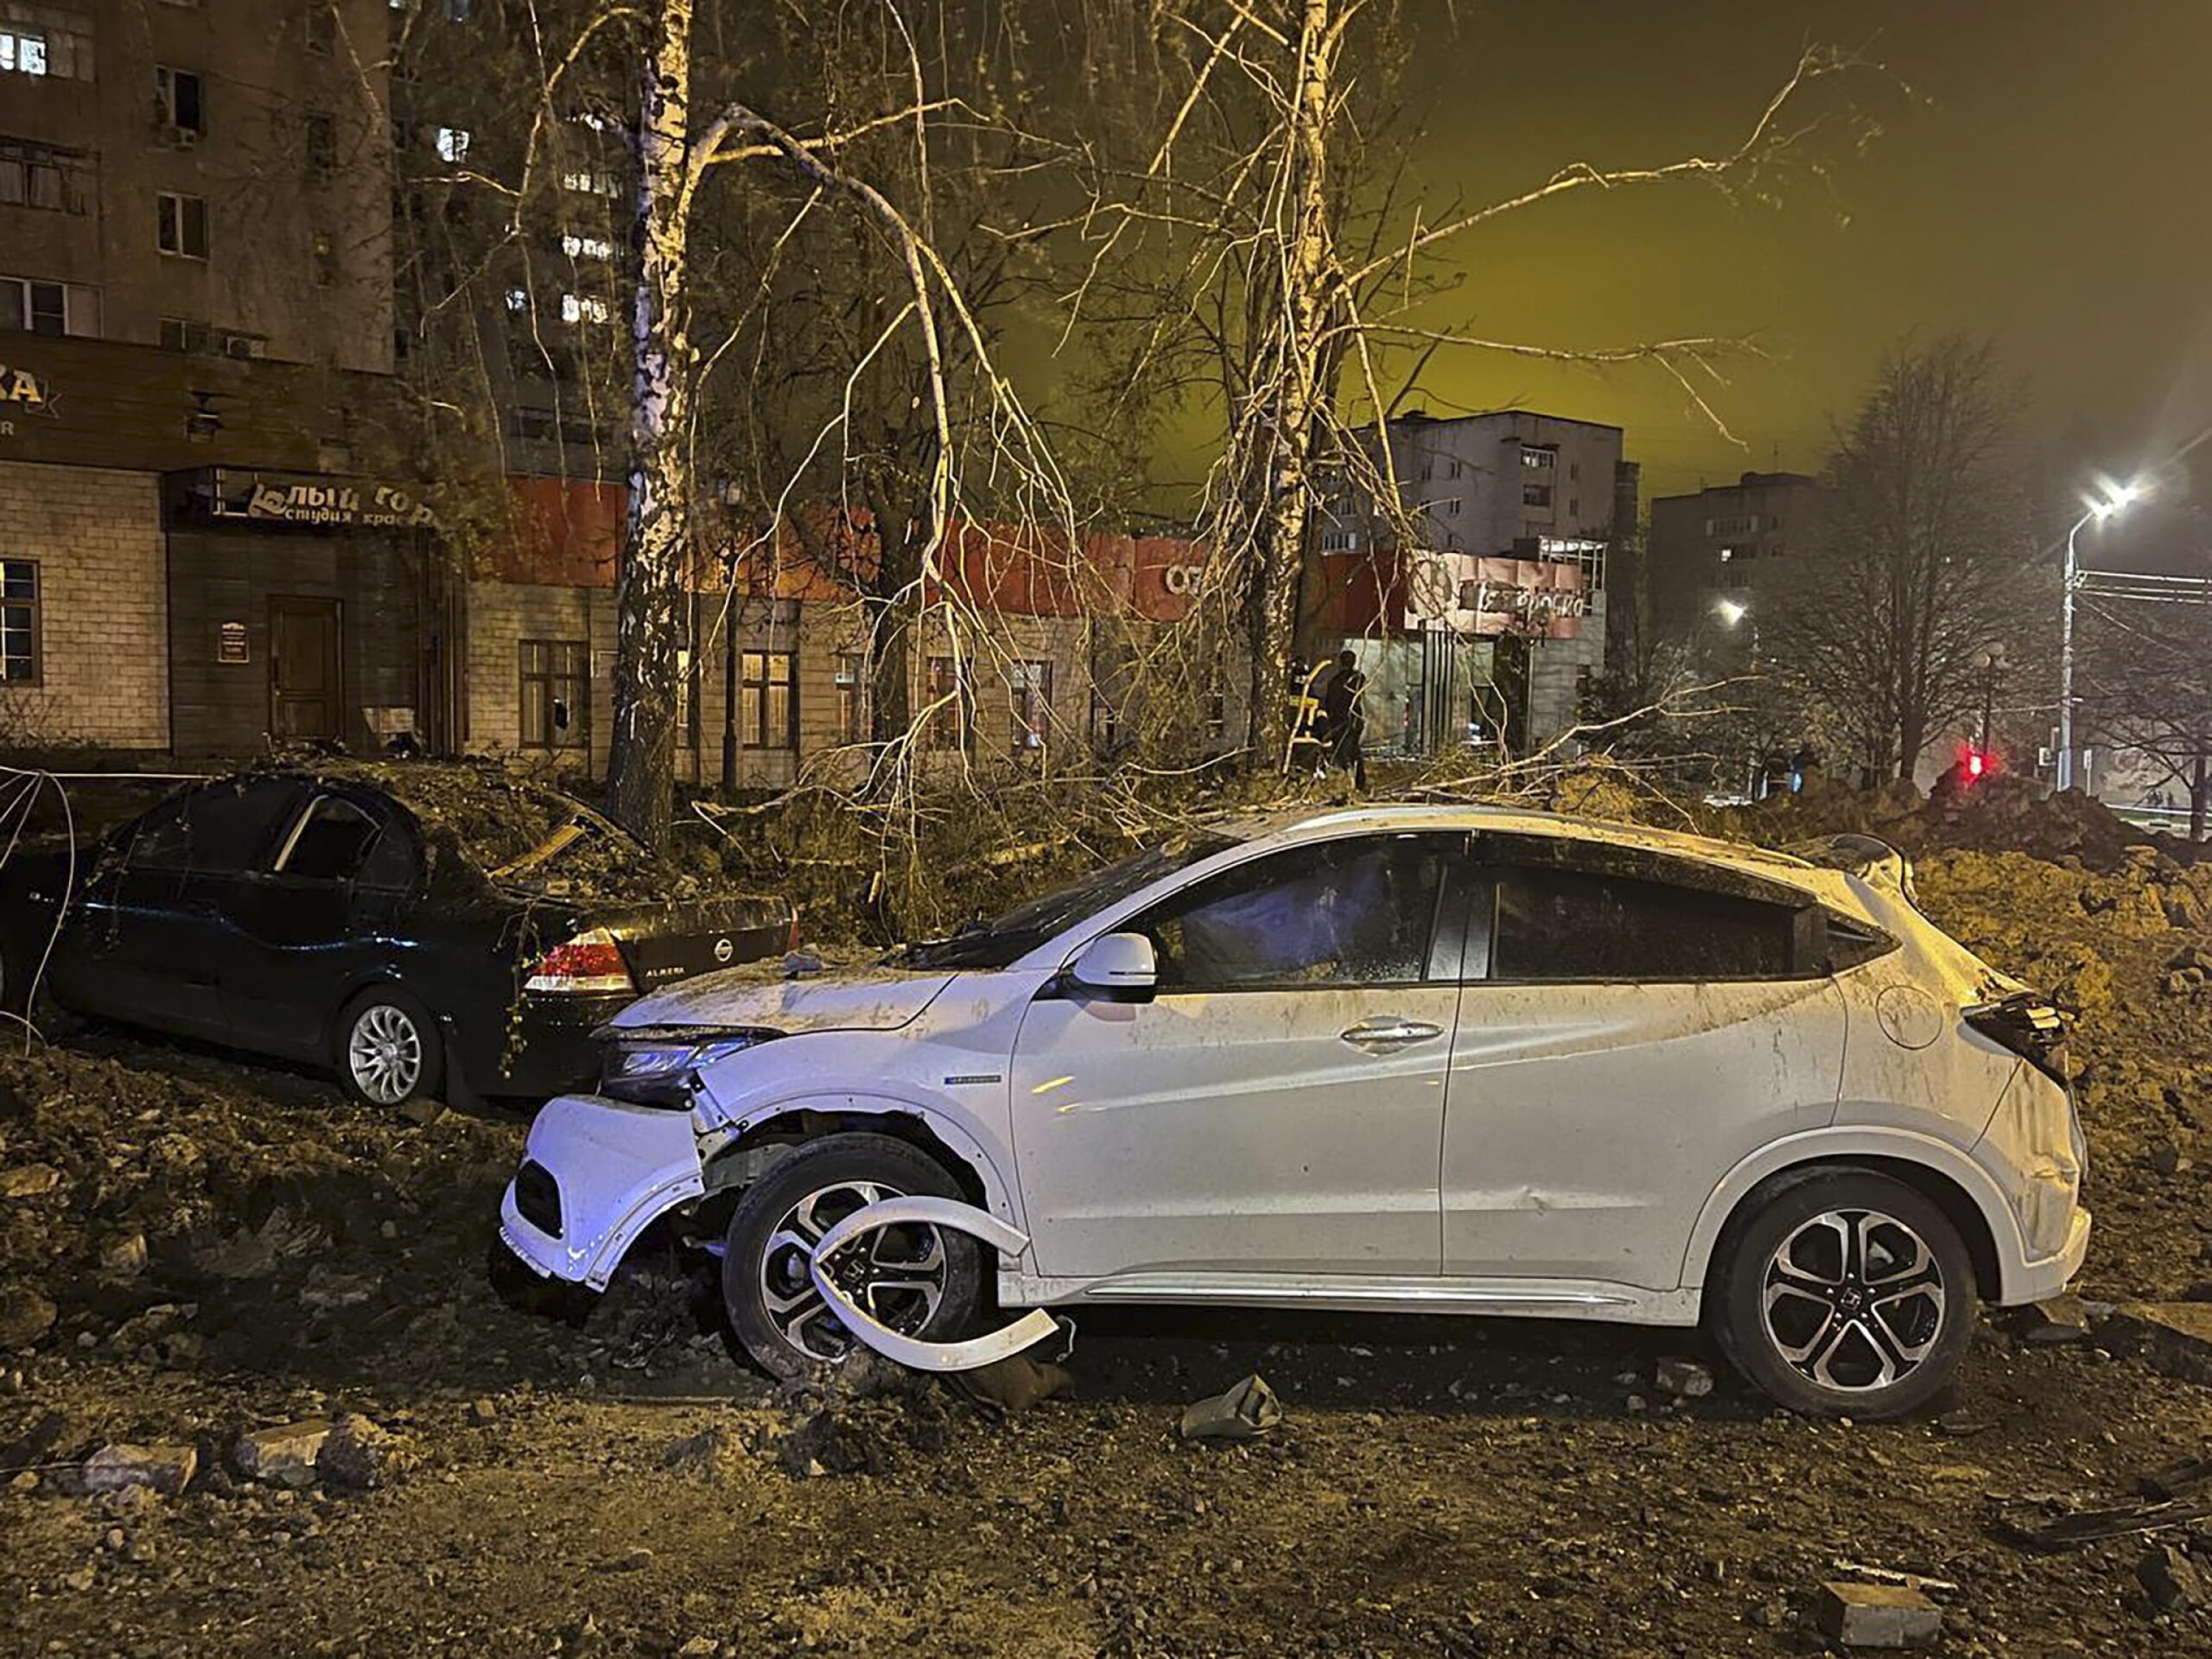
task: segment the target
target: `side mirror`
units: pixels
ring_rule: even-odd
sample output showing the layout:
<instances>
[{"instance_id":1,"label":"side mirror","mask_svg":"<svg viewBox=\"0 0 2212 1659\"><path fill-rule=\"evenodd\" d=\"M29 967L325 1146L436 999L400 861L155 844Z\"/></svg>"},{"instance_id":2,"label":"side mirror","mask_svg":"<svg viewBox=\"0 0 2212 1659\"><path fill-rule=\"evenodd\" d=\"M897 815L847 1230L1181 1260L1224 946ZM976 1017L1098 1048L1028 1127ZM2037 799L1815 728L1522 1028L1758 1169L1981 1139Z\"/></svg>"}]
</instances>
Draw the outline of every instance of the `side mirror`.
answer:
<instances>
[{"instance_id":1,"label":"side mirror","mask_svg":"<svg viewBox=\"0 0 2212 1659\"><path fill-rule=\"evenodd\" d=\"M1152 940L1142 933L1122 932L1104 935L1090 943L1075 959L1068 969L1068 977L1081 988L1115 1001L1144 1002L1154 999L1157 985L1157 961Z\"/></svg>"}]
</instances>

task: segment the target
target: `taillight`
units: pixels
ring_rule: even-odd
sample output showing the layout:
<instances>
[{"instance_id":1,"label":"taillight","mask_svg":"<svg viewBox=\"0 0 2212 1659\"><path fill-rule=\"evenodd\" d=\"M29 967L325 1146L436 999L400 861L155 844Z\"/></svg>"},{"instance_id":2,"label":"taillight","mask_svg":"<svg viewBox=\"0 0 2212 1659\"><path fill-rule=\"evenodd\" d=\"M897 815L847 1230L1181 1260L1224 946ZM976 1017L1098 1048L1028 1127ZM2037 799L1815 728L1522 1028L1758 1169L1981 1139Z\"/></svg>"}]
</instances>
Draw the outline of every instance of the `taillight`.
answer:
<instances>
[{"instance_id":1,"label":"taillight","mask_svg":"<svg viewBox=\"0 0 2212 1659\"><path fill-rule=\"evenodd\" d=\"M614 935L604 927L594 927L548 950L536 964L524 987L527 991L566 994L627 993L637 988Z\"/></svg>"},{"instance_id":2,"label":"taillight","mask_svg":"<svg viewBox=\"0 0 2212 1659\"><path fill-rule=\"evenodd\" d=\"M2028 1061L2063 1086L2066 1084L2065 1022L2058 1010L2042 995L2023 991L1994 1002L1966 1008L1963 1018L1975 1029Z\"/></svg>"}]
</instances>

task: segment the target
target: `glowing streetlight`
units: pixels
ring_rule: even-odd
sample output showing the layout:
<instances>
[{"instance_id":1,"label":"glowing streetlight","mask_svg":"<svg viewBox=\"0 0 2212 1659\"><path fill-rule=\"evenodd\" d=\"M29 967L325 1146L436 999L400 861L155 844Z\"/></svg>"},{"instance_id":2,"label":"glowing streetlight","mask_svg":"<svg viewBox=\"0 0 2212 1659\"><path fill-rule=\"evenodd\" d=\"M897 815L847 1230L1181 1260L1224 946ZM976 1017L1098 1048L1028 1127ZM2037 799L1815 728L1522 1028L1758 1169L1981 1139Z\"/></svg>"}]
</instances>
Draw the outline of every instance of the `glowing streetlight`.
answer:
<instances>
[{"instance_id":1,"label":"glowing streetlight","mask_svg":"<svg viewBox=\"0 0 2212 1659\"><path fill-rule=\"evenodd\" d=\"M1726 625L1732 627L1739 624L1748 612L1749 607L1745 602L1731 598L1723 597L1716 602L1715 610Z\"/></svg>"},{"instance_id":2,"label":"glowing streetlight","mask_svg":"<svg viewBox=\"0 0 2212 1659\"><path fill-rule=\"evenodd\" d=\"M2101 496L2087 500L2085 512L2071 526L2067 535L2062 607L2062 627L2060 726L2056 785L2061 791L2072 787L2074 772L2073 714L2074 710L2074 620L2078 575L2075 540L2081 529L2093 521L2101 525L2151 493L2149 486L2139 480L2108 488Z\"/></svg>"}]
</instances>

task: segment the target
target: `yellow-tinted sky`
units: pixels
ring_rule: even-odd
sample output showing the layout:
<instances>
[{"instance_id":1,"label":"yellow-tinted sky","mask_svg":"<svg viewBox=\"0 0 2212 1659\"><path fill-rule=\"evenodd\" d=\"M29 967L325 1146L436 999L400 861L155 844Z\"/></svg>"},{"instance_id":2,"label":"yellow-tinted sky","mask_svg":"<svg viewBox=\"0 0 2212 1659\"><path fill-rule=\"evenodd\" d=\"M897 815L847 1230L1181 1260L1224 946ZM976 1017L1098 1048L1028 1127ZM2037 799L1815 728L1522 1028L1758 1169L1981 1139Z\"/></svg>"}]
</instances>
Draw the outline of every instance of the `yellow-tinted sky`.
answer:
<instances>
[{"instance_id":1,"label":"yellow-tinted sky","mask_svg":"<svg viewBox=\"0 0 2212 1659\"><path fill-rule=\"evenodd\" d=\"M1648 367L1597 373L1462 352L1438 357L1423 380L1432 411L1517 404L1624 426L1629 456L1644 462L1646 497L1730 480L1746 467L1817 468L1834 420L1847 416L1884 350L1905 332L1986 331L2029 385L2028 430L2063 470L2084 443L2119 456L2185 442L2212 419L2201 362L2212 353L2212 0L1922 0L1922 3L1759 0L1527 0L1510 5L1417 0L1414 105L1430 111L1414 160L1429 202L1488 200L1527 188L1571 160L1628 167L1729 149L1808 40L1862 48L1913 95L1869 73L1852 96L1885 130L1862 155L1842 130L1809 140L1830 177L1797 180L1781 207L1737 206L1694 184L1575 196L1530 208L1455 245L1463 286L1429 316L1503 338L1589 348L1695 334L1756 336L1774 360L1735 364L1713 402L1748 448L1732 448L1689 408L1681 391Z\"/></svg>"}]
</instances>

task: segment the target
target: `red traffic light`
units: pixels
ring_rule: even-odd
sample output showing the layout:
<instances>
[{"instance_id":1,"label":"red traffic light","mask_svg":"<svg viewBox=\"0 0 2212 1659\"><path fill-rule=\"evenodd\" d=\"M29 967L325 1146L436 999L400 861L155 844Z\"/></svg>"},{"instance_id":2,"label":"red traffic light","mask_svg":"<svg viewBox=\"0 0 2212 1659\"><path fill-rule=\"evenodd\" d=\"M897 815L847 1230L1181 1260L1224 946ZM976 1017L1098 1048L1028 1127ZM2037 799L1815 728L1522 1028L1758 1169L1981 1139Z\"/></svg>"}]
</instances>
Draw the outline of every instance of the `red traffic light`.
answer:
<instances>
[{"instance_id":1,"label":"red traffic light","mask_svg":"<svg viewBox=\"0 0 2212 1659\"><path fill-rule=\"evenodd\" d=\"M1978 750L1969 750L1965 758L1967 774L1971 779L1979 779L1985 775L1988 763L1985 753Z\"/></svg>"}]
</instances>

